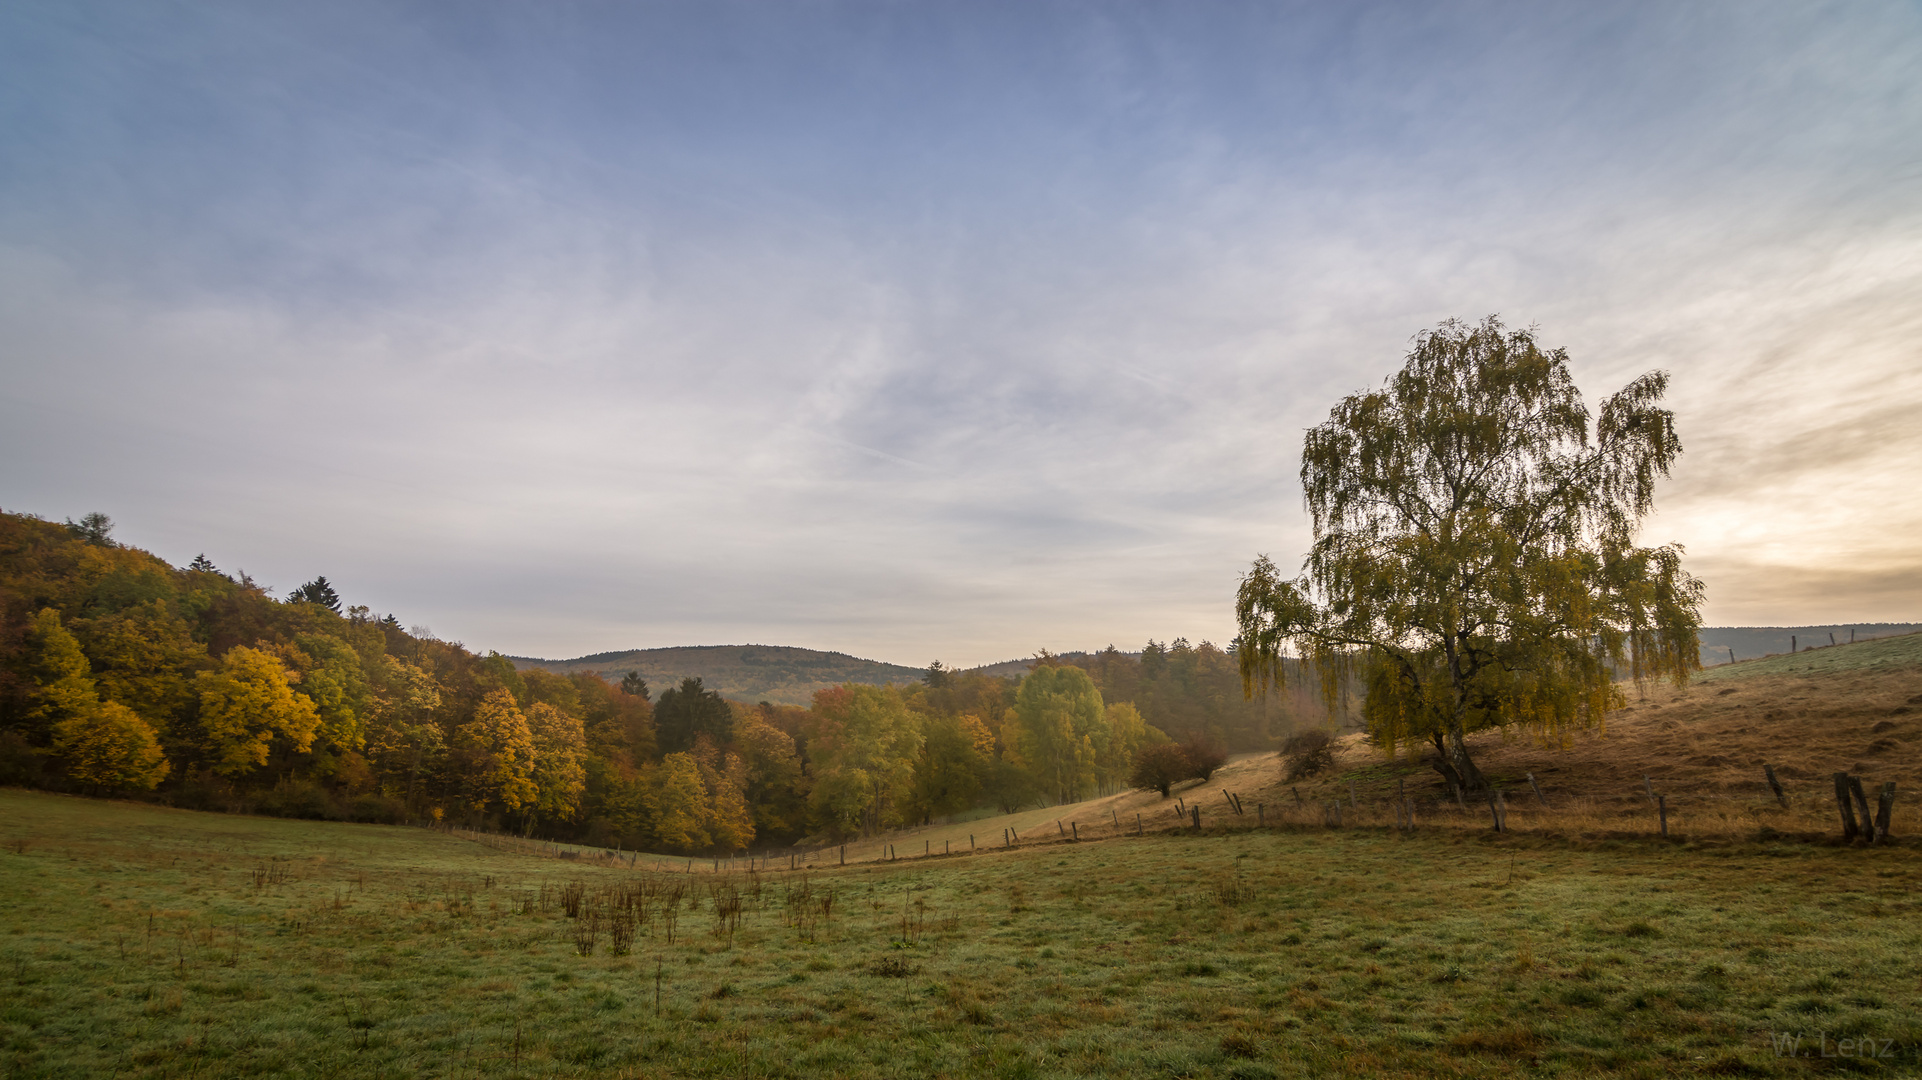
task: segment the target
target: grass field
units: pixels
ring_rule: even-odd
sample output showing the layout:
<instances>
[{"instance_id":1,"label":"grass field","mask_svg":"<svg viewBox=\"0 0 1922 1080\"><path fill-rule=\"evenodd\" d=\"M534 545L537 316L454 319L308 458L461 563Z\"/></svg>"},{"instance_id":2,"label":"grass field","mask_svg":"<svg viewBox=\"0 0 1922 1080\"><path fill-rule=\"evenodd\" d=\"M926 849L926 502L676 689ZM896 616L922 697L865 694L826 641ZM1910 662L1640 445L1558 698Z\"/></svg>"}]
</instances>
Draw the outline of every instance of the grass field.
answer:
<instances>
[{"instance_id":1,"label":"grass field","mask_svg":"<svg viewBox=\"0 0 1922 1080\"><path fill-rule=\"evenodd\" d=\"M556 1076L1793 1076L1842 1068L1894 1076L1922 1073L1921 858L1912 847L1846 849L1800 843L1553 839L1517 832L1276 829L1103 840L808 873L665 875L516 854L425 829L270 821L0 790L0 1016L7 1076ZM1800 1056L1780 1057L1774 1039L1801 1034ZM611 949L619 924L634 933L628 956Z\"/></svg>"}]
</instances>

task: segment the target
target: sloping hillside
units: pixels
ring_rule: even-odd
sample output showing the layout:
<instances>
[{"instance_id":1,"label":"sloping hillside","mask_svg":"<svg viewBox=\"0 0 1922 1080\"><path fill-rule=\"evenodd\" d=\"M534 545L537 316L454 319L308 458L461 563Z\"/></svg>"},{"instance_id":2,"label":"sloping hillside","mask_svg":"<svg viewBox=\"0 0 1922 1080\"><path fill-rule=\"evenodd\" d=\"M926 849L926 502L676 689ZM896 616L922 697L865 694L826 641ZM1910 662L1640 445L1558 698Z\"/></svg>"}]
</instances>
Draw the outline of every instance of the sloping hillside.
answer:
<instances>
[{"instance_id":1,"label":"sloping hillside","mask_svg":"<svg viewBox=\"0 0 1922 1080\"><path fill-rule=\"evenodd\" d=\"M1724 666L1730 663L1731 652L1736 662L1780 654L1787 654L1813 646L1827 646L1922 632L1922 624L1873 623L1843 625L1703 627L1698 634L1701 663L1706 666Z\"/></svg>"},{"instance_id":2,"label":"sloping hillside","mask_svg":"<svg viewBox=\"0 0 1922 1080\"><path fill-rule=\"evenodd\" d=\"M596 654L568 660L510 657L519 669L538 668L561 674L592 670L615 678L636 670L656 692L690 677L702 678L706 687L734 700L807 706L817 690L849 682L883 685L914 682L926 673L921 669L862 659L845 654L784 646L737 645L660 648Z\"/></svg>"},{"instance_id":3,"label":"sloping hillside","mask_svg":"<svg viewBox=\"0 0 1922 1080\"><path fill-rule=\"evenodd\" d=\"M1922 783L1922 633L1837 646L1720 667L1700 673L1685 690L1661 683L1630 693L1631 706L1611 716L1606 731L1571 735L1567 746L1545 745L1529 735L1485 733L1470 740L1480 766L1499 784L1520 792L1532 803L1525 776L1532 771L1553 801L1575 798L1613 804L1646 801L1644 777L1673 801L1731 800L1773 803L1763 775L1763 763L1771 764L1796 805L1826 806L1832 798L1831 775L1838 771L1857 773L1872 785L1897 781L1904 815L1913 812ZM1424 763L1387 759L1354 736L1345 740L1340 774L1314 787L1345 792L1347 779L1356 779L1362 800L1387 795L1399 779L1424 799L1447 796L1438 774Z\"/></svg>"}]
</instances>

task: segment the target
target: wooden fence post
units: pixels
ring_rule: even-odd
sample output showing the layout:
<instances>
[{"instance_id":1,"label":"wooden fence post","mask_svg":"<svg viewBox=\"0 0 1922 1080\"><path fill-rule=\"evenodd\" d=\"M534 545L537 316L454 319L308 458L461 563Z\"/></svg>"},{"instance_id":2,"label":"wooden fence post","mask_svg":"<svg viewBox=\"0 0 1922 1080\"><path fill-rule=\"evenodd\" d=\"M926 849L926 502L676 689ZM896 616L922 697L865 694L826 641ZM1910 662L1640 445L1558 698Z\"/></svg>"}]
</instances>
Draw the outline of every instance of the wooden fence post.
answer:
<instances>
[{"instance_id":1,"label":"wooden fence post","mask_svg":"<svg viewBox=\"0 0 1922 1080\"><path fill-rule=\"evenodd\" d=\"M1540 787L1532 772L1528 772L1526 777L1538 800L1538 804L1545 809L1547 808L1546 800Z\"/></svg>"},{"instance_id":2,"label":"wooden fence post","mask_svg":"<svg viewBox=\"0 0 1922 1080\"><path fill-rule=\"evenodd\" d=\"M1652 781L1650 777L1645 774L1644 778L1645 788L1645 792L1650 802L1656 802L1656 794L1652 786Z\"/></svg>"},{"instance_id":3,"label":"wooden fence post","mask_svg":"<svg viewBox=\"0 0 1922 1080\"><path fill-rule=\"evenodd\" d=\"M1660 835L1665 838L1669 835L1665 795L1657 795L1657 802L1660 824Z\"/></svg>"},{"instance_id":4,"label":"wooden fence post","mask_svg":"<svg viewBox=\"0 0 1922 1080\"><path fill-rule=\"evenodd\" d=\"M1869 842L1873 843L1873 820L1862 782L1859 777L1851 776L1849 780L1850 791L1855 804L1862 831Z\"/></svg>"},{"instance_id":5,"label":"wooden fence post","mask_svg":"<svg viewBox=\"0 0 1922 1080\"><path fill-rule=\"evenodd\" d=\"M976 845L975 834L970 834L970 850L972 851L976 850Z\"/></svg>"},{"instance_id":6,"label":"wooden fence post","mask_svg":"<svg viewBox=\"0 0 1922 1080\"><path fill-rule=\"evenodd\" d=\"M1789 804L1784 791L1771 765L1765 763L1765 777L1768 785L1774 794L1778 802L1783 808L1787 808Z\"/></svg>"},{"instance_id":7,"label":"wooden fence post","mask_svg":"<svg viewBox=\"0 0 1922 1080\"><path fill-rule=\"evenodd\" d=\"M1201 811L1199 806L1190 808L1192 816L1193 826L1198 833L1201 828Z\"/></svg>"},{"instance_id":8,"label":"wooden fence post","mask_svg":"<svg viewBox=\"0 0 1922 1080\"><path fill-rule=\"evenodd\" d=\"M1258 816L1258 826L1265 827L1265 811L1264 804L1258 802L1257 806Z\"/></svg>"},{"instance_id":9,"label":"wooden fence post","mask_svg":"<svg viewBox=\"0 0 1922 1080\"><path fill-rule=\"evenodd\" d=\"M1115 828L1119 829L1118 815L1114 808L1111 805L1111 818Z\"/></svg>"},{"instance_id":10,"label":"wooden fence post","mask_svg":"<svg viewBox=\"0 0 1922 1080\"><path fill-rule=\"evenodd\" d=\"M1896 788L1895 782L1890 781L1883 784L1879 795L1875 823L1875 842L1885 844L1889 842L1893 806Z\"/></svg>"},{"instance_id":11,"label":"wooden fence post","mask_svg":"<svg viewBox=\"0 0 1922 1080\"><path fill-rule=\"evenodd\" d=\"M1136 816L1137 822L1137 836L1145 835L1140 813L1138 811Z\"/></svg>"},{"instance_id":12,"label":"wooden fence post","mask_svg":"<svg viewBox=\"0 0 1922 1080\"><path fill-rule=\"evenodd\" d=\"M1073 834L1073 841L1079 843L1078 828L1078 823L1070 823Z\"/></svg>"},{"instance_id":13,"label":"wooden fence post","mask_svg":"<svg viewBox=\"0 0 1922 1080\"><path fill-rule=\"evenodd\" d=\"M1487 798L1493 824L1493 831L1499 832L1503 831L1500 812L1497 804L1496 793L1490 789Z\"/></svg>"},{"instance_id":14,"label":"wooden fence post","mask_svg":"<svg viewBox=\"0 0 1922 1080\"><path fill-rule=\"evenodd\" d=\"M1303 805L1303 799L1297 787L1291 787L1298 808Z\"/></svg>"},{"instance_id":15,"label":"wooden fence post","mask_svg":"<svg viewBox=\"0 0 1922 1080\"><path fill-rule=\"evenodd\" d=\"M1842 824L1842 828L1845 841L1851 841L1855 839L1859 831L1851 801L1848 773L1843 772L1835 772L1832 777Z\"/></svg>"}]
</instances>

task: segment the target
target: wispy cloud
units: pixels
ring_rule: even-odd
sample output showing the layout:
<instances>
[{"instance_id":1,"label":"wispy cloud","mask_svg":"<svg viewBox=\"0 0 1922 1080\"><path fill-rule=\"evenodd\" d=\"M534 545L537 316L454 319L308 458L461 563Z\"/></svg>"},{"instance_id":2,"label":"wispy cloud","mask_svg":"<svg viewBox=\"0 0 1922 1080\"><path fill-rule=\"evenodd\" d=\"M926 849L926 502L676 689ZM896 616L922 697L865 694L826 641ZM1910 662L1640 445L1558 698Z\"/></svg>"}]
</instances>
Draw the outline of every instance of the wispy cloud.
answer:
<instances>
[{"instance_id":1,"label":"wispy cloud","mask_svg":"<svg viewBox=\"0 0 1922 1080\"><path fill-rule=\"evenodd\" d=\"M58 516L105 508L128 536L182 562L200 550L283 586L322 571L364 601L478 646L542 655L694 642L787 640L906 662L964 662L1155 637L1227 638L1234 581L1257 550L1287 561L1308 542L1294 475L1302 429L1397 366L1410 336L1442 318L1498 312L1571 349L1583 388L1597 397L1649 367L1670 368L1686 454L1647 536L1687 543L1720 623L1916 618L1922 445L1922 189L1913 183L1922 136L1922 19L1910 5L1708 5L1669 10L1462 5L1022 5L469 6L451 23L430 9L15 4L0 15L0 456L0 505Z\"/></svg>"}]
</instances>

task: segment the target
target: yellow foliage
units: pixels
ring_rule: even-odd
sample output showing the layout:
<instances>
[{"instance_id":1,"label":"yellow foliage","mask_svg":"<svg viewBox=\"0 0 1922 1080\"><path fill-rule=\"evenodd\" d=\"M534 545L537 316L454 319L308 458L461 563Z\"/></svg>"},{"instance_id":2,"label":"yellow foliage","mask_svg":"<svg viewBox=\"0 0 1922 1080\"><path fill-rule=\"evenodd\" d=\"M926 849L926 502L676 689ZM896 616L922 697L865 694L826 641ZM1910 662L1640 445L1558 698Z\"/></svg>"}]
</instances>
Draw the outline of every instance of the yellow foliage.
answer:
<instances>
[{"instance_id":1,"label":"yellow foliage","mask_svg":"<svg viewBox=\"0 0 1922 1080\"><path fill-rule=\"evenodd\" d=\"M309 752L321 720L311 699L292 691L285 666L274 654L261 650L238 645L227 652L217 670L202 673L195 679L200 699L200 718L217 773L235 777L265 764L275 735L286 738L299 753Z\"/></svg>"}]
</instances>

